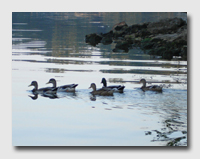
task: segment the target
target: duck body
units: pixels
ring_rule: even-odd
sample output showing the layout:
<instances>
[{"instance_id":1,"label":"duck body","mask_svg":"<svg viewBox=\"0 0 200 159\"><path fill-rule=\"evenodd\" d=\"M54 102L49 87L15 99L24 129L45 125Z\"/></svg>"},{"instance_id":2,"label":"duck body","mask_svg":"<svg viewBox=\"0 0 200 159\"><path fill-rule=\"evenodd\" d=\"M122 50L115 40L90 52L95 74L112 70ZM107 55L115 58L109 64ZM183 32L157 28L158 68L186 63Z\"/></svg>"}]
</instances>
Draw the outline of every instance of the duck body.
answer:
<instances>
[{"instance_id":1,"label":"duck body","mask_svg":"<svg viewBox=\"0 0 200 159\"><path fill-rule=\"evenodd\" d=\"M93 95L107 96L113 96L113 90L106 90L102 88L103 89L98 89L97 91L96 86L96 84L94 83L93 82L89 88L92 88L94 90L90 93Z\"/></svg>"},{"instance_id":2,"label":"duck body","mask_svg":"<svg viewBox=\"0 0 200 159\"><path fill-rule=\"evenodd\" d=\"M157 85L147 86L146 85L146 80L145 79L141 79L139 83L142 83L144 85L140 88L144 91L148 91L146 90L155 91L160 91L161 92L162 91L162 87Z\"/></svg>"},{"instance_id":3,"label":"duck body","mask_svg":"<svg viewBox=\"0 0 200 159\"><path fill-rule=\"evenodd\" d=\"M105 78L102 78L101 84L102 82L103 84L103 85L102 89L107 90L111 90L115 92L123 93L123 91L125 87L126 86L119 85L107 86L107 82Z\"/></svg>"},{"instance_id":4,"label":"duck body","mask_svg":"<svg viewBox=\"0 0 200 159\"><path fill-rule=\"evenodd\" d=\"M45 83L47 84L52 83L53 85L54 86L50 88L52 88L49 92L55 93L58 92L75 92L75 88L79 85L77 84L70 84L57 87L56 80L53 78L52 78L48 81L50 82Z\"/></svg>"},{"instance_id":5,"label":"duck body","mask_svg":"<svg viewBox=\"0 0 200 159\"><path fill-rule=\"evenodd\" d=\"M47 93L47 92L52 90L52 87L47 87L38 89L38 85L37 81L32 81L30 85L29 84L29 88L30 86L34 86L34 89L32 91L33 94L43 94Z\"/></svg>"}]
</instances>

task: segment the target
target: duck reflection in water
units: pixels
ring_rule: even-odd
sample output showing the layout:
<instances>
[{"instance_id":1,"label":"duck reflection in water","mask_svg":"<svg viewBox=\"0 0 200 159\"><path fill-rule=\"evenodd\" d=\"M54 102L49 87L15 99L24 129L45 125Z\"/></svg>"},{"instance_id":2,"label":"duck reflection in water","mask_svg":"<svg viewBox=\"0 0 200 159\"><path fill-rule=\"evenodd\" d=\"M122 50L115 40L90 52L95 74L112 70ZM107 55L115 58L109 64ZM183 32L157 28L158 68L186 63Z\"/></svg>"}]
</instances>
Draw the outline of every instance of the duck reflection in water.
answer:
<instances>
[{"instance_id":1,"label":"duck reflection in water","mask_svg":"<svg viewBox=\"0 0 200 159\"><path fill-rule=\"evenodd\" d=\"M96 96L91 94L90 99L92 101L96 101Z\"/></svg>"},{"instance_id":2,"label":"duck reflection in water","mask_svg":"<svg viewBox=\"0 0 200 159\"><path fill-rule=\"evenodd\" d=\"M39 95L46 98L53 99L66 98L67 97L72 98L76 98L77 94L74 92L62 92L56 93L58 94L45 92L43 93L39 93L41 94L35 93L31 94L33 95L27 95L34 100L36 100L39 96L37 95Z\"/></svg>"},{"instance_id":3,"label":"duck reflection in water","mask_svg":"<svg viewBox=\"0 0 200 159\"><path fill-rule=\"evenodd\" d=\"M50 98L51 99L55 99L59 97L55 94L42 93L38 94L40 93L33 93L33 97L32 95L27 95L34 100L35 100L39 97L37 96L40 95L43 97Z\"/></svg>"},{"instance_id":4,"label":"duck reflection in water","mask_svg":"<svg viewBox=\"0 0 200 159\"><path fill-rule=\"evenodd\" d=\"M38 94L33 94L33 96L29 95L28 96L34 100L36 100L38 98Z\"/></svg>"}]
</instances>

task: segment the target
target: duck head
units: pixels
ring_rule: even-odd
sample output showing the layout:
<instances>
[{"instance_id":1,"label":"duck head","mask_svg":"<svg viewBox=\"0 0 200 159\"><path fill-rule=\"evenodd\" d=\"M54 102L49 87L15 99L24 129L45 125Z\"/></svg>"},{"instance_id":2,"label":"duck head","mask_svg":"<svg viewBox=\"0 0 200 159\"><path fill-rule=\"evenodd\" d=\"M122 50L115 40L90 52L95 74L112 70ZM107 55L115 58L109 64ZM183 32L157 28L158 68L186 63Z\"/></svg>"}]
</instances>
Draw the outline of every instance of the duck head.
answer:
<instances>
[{"instance_id":1,"label":"duck head","mask_svg":"<svg viewBox=\"0 0 200 159\"><path fill-rule=\"evenodd\" d=\"M144 88L145 86L146 88L146 80L145 79L141 79L139 83L142 83Z\"/></svg>"},{"instance_id":2,"label":"duck head","mask_svg":"<svg viewBox=\"0 0 200 159\"><path fill-rule=\"evenodd\" d=\"M107 88L107 82L105 78L102 78L101 84L102 82L105 88L106 86Z\"/></svg>"},{"instance_id":3,"label":"duck head","mask_svg":"<svg viewBox=\"0 0 200 159\"><path fill-rule=\"evenodd\" d=\"M56 80L53 78L51 78L46 84L52 83L53 84L53 88L56 88Z\"/></svg>"},{"instance_id":4,"label":"duck head","mask_svg":"<svg viewBox=\"0 0 200 159\"><path fill-rule=\"evenodd\" d=\"M95 83L91 83L90 88L89 86L89 90L91 88L94 90L92 91L96 91L96 84Z\"/></svg>"},{"instance_id":5,"label":"duck head","mask_svg":"<svg viewBox=\"0 0 200 159\"><path fill-rule=\"evenodd\" d=\"M38 88L38 86L37 81L32 81L30 85L29 84L29 88L30 86L34 86L36 91Z\"/></svg>"}]
</instances>

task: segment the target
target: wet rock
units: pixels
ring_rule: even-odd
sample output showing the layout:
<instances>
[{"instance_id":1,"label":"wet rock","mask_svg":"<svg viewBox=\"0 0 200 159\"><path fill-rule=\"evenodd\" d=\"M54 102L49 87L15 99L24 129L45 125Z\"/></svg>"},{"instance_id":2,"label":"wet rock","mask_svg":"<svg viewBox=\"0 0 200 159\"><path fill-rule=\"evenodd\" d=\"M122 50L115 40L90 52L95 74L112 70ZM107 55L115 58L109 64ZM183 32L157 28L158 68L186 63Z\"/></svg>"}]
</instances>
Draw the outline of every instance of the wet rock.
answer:
<instances>
[{"instance_id":1,"label":"wet rock","mask_svg":"<svg viewBox=\"0 0 200 159\"><path fill-rule=\"evenodd\" d=\"M111 30L110 32L106 33L102 33L100 34L103 38L104 37L108 36L113 37L113 31Z\"/></svg>"},{"instance_id":2,"label":"wet rock","mask_svg":"<svg viewBox=\"0 0 200 159\"><path fill-rule=\"evenodd\" d=\"M107 45L112 43L113 42L112 37L108 35L108 36L103 37L101 41L102 44Z\"/></svg>"},{"instance_id":3,"label":"wet rock","mask_svg":"<svg viewBox=\"0 0 200 159\"><path fill-rule=\"evenodd\" d=\"M150 49L154 46L155 42L151 41L151 38L145 38L147 39L143 39L141 42L141 48L144 49Z\"/></svg>"},{"instance_id":4,"label":"wet rock","mask_svg":"<svg viewBox=\"0 0 200 159\"><path fill-rule=\"evenodd\" d=\"M101 42L102 38L102 36L95 33L87 35L85 37L85 42L91 44L89 45L95 46L99 43Z\"/></svg>"},{"instance_id":5,"label":"wet rock","mask_svg":"<svg viewBox=\"0 0 200 159\"><path fill-rule=\"evenodd\" d=\"M142 39L141 37L138 37L134 39L134 42L137 43L141 43Z\"/></svg>"},{"instance_id":6,"label":"wet rock","mask_svg":"<svg viewBox=\"0 0 200 159\"><path fill-rule=\"evenodd\" d=\"M143 30L139 30L136 34L137 37L140 37L145 38L151 35L152 34L148 31L146 30L148 29L141 29Z\"/></svg>"},{"instance_id":7,"label":"wet rock","mask_svg":"<svg viewBox=\"0 0 200 159\"><path fill-rule=\"evenodd\" d=\"M183 60L187 60L187 46L186 45L181 48L180 56L181 56Z\"/></svg>"},{"instance_id":8,"label":"wet rock","mask_svg":"<svg viewBox=\"0 0 200 159\"><path fill-rule=\"evenodd\" d=\"M148 27L147 25L147 29L150 33L155 34L166 34L173 33L177 32L179 28L187 24L186 23L186 22L180 18L174 18L170 19L164 19L157 22L151 23L149 23Z\"/></svg>"},{"instance_id":9,"label":"wet rock","mask_svg":"<svg viewBox=\"0 0 200 159\"><path fill-rule=\"evenodd\" d=\"M115 44L115 49L113 49L113 52L120 52L120 50L125 50L123 51L128 52L129 51L129 47L131 47L131 45L128 41L122 40L123 41L118 41L116 45Z\"/></svg>"},{"instance_id":10,"label":"wet rock","mask_svg":"<svg viewBox=\"0 0 200 159\"><path fill-rule=\"evenodd\" d=\"M127 34L131 34L136 33L141 30L146 30L147 29L147 25L150 23L145 23L141 24L137 24L129 26L125 31Z\"/></svg>"},{"instance_id":11,"label":"wet rock","mask_svg":"<svg viewBox=\"0 0 200 159\"><path fill-rule=\"evenodd\" d=\"M127 52L135 46L140 48L146 53L164 58L170 60L175 56L180 56L184 59L187 59L187 23L180 18L173 18L171 19L164 19L157 22L151 22L140 24L136 24L129 26L125 22L121 22L113 26L112 30L110 32L98 35L99 34L92 34L86 35L86 42L94 46L100 42L105 45L111 44L112 43L116 43L115 47L112 52Z\"/></svg>"},{"instance_id":12,"label":"wet rock","mask_svg":"<svg viewBox=\"0 0 200 159\"><path fill-rule=\"evenodd\" d=\"M128 26L125 21L118 23L113 26L112 30L115 31L119 31L119 30L127 28Z\"/></svg>"},{"instance_id":13,"label":"wet rock","mask_svg":"<svg viewBox=\"0 0 200 159\"><path fill-rule=\"evenodd\" d=\"M128 43L133 44L135 40L135 34L130 34L132 35L125 35L124 38Z\"/></svg>"}]
</instances>

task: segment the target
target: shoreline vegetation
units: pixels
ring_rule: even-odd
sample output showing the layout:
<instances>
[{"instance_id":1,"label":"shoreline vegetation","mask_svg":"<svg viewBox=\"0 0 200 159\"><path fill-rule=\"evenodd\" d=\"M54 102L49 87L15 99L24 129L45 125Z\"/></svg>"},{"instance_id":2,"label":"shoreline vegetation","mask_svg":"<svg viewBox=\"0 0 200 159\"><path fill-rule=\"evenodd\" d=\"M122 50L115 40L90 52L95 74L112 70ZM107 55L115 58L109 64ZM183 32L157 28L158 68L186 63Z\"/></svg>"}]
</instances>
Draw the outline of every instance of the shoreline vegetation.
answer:
<instances>
[{"instance_id":1,"label":"shoreline vegetation","mask_svg":"<svg viewBox=\"0 0 200 159\"><path fill-rule=\"evenodd\" d=\"M156 58L160 58L164 59L171 60L175 57L177 57L181 60L187 60L187 22L180 18L173 18L169 19L163 19L157 22L149 22L140 24L136 24L128 26L124 21L114 25L112 29L107 33L99 33L101 34L93 33L89 34L85 36L85 42L95 47L98 43L102 43L104 45L108 45L112 43L116 43L115 48L111 51L116 52L123 52L128 53L130 49L133 49L134 47L138 47L144 51L144 53L151 55Z\"/></svg>"}]
</instances>

